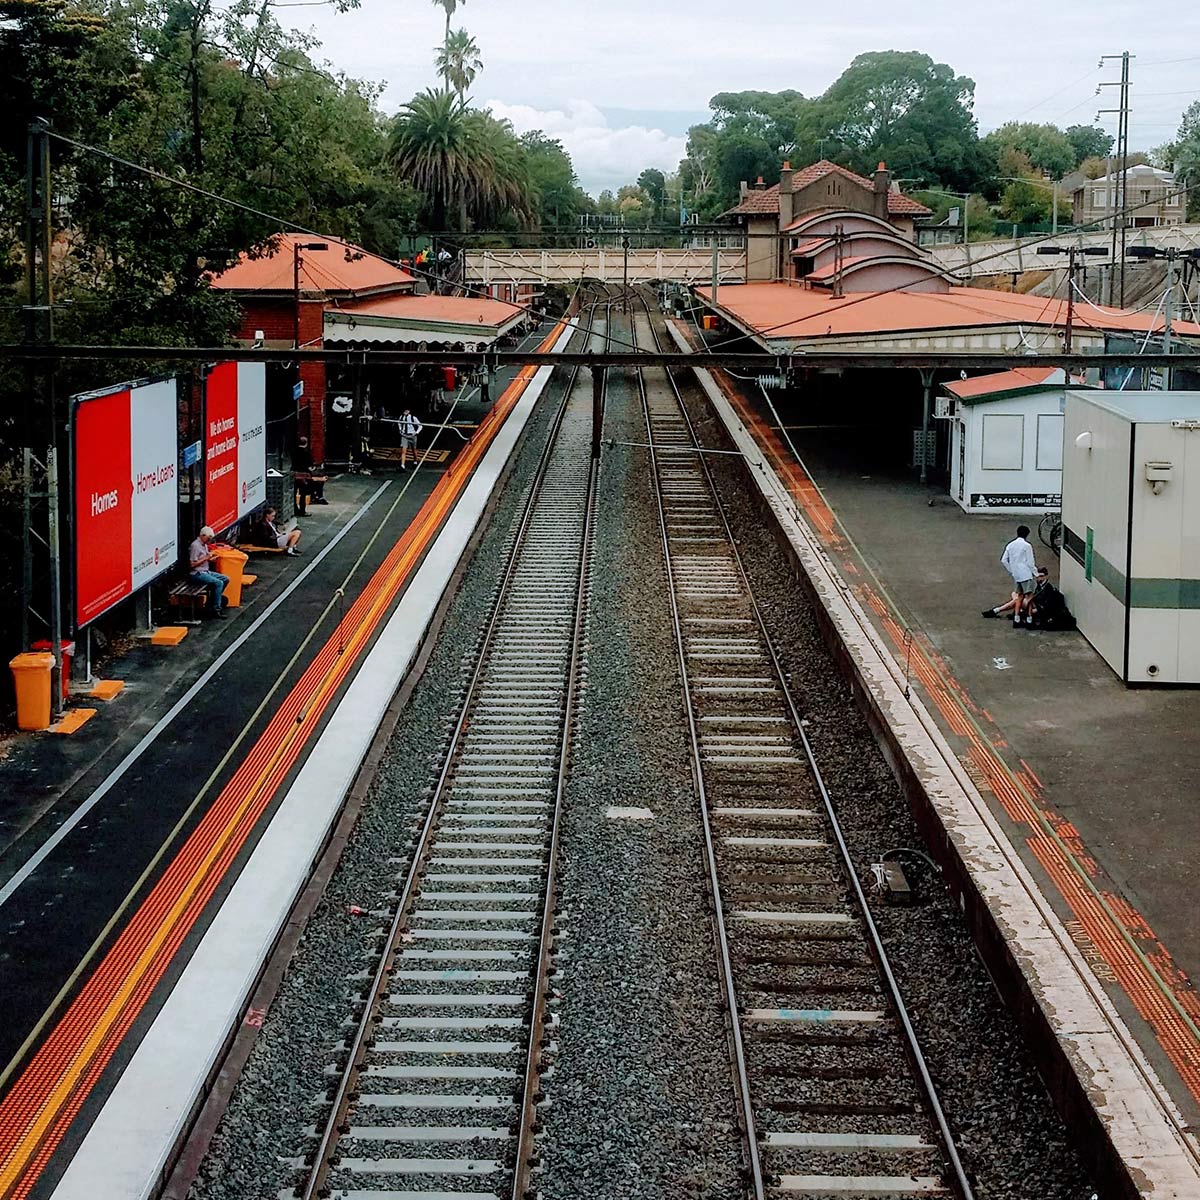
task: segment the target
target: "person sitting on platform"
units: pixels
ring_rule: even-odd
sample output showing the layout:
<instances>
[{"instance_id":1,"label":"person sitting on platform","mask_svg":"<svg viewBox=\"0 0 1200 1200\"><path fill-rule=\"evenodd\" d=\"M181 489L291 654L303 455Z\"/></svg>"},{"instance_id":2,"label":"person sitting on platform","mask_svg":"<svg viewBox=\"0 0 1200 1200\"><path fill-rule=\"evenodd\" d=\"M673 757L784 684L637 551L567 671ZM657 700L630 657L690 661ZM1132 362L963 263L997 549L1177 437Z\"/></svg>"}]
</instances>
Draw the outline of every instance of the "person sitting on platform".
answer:
<instances>
[{"instance_id":1,"label":"person sitting on platform","mask_svg":"<svg viewBox=\"0 0 1200 1200\"><path fill-rule=\"evenodd\" d=\"M1035 589L1031 605L1031 623L1034 628L1057 631L1068 631L1077 628L1076 620L1069 610L1062 592L1050 582L1046 567L1040 567L1037 572Z\"/></svg>"},{"instance_id":2,"label":"person sitting on platform","mask_svg":"<svg viewBox=\"0 0 1200 1200\"><path fill-rule=\"evenodd\" d=\"M293 475L296 487L296 510L298 515L306 515L307 502L310 498L314 504L328 505L329 501L324 496L323 488L328 477L315 466L307 437L301 435L292 456Z\"/></svg>"},{"instance_id":3,"label":"person sitting on platform","mask_svg":"<svg viewBox=\"0 0 1200 1200\"><path fill-rule=\"evenodd\" d=\"M209 564L215 559L215 555L209 550L208 546L215 536L213 529L207 525L202 527L197 537L191 544L189 550L189 561L192 580L209 586L212 599L211 611L215 617L224 618L226 614L224 609L227 605L223 603L224 591L229 582L229 577L221 573L207 569Z\"/></svg>"},{"instance_id":4,"label":"person sitting on platform","mask_svg":"<svg viewBox=\"0 0 1200 1200\"><path fill-rule=\"evenodd\" d=\"M290 557L299 554L297 547L302 535L300 529L294 529L289 532L281 532L276 524L277 510L273 507L268 507L264 511L259 521L252 527L249 540L255 545L284 550Z\"/></svg>"}]
</instances>

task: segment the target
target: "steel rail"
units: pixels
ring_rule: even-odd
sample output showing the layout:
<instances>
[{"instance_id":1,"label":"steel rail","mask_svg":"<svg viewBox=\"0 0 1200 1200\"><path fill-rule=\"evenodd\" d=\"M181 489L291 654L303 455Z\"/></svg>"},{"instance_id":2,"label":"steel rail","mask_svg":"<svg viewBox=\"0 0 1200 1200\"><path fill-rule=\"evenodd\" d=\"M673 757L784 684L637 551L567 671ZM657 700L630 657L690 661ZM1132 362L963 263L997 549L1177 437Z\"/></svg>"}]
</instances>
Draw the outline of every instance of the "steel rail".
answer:
<instances>
[{"instance_id":1,"label":"steel rail","mask_svg":"<svg viewBox=\"0 0 1200 1200\"><path fill-rule=\"evenodd\" d=\"M846 842L833 800L826 786L792 692L765 623L706 456L700 453L697 457L711 490L737 571L769 660L820 795L856 905L867 933L872 956L887 986L888 996L901 1024L909 1057L919 1077L928 1108L935 1122L954 1176L954 1183L961 1200L974 1200L974 1193L959 1154L956 1143L887 952L860 882L851 851ZM668 369L667 375L693 442L699 450L700 443L677 381ZM659 338L648 303L642 296L651 330L657 345Z\"/></svg>"},{"instance_id":2,"label":"steel rail","mask_svg":"<svg viewBox=\"0 0 1200 1200\"><path fill-rule=\"evenodd\" d=\"M688 677L682 626L676 594L669 539L644 376L639 368L636 375L643 406L667 580L667 589L676 644L679 671L684 684L685 707L689 730L693 777L697 791L704 839L705 862L713 905L713 922L717 940L718 963L729 1023L728 1040L741 1117L747 1167L753 1200L765 1200L766 1188L751 1095L745 1047L740 1024L738 999L721 895L714 838L710 819L694 705L686 682ZM631 333L636 341L636 329L631 320Z\"/></svg>"},{"instance_id":3,"label":"steel rail","mask_svg":"<svg viewBox=\"0 0 1200 1200\"><path fill-rule=\"evenodd\" d=\"M325 1186L364 1062L374 1036L381 1002L395 964L395 956L410 916L410 911L445 800L458 749L466 729L500 619L561 425L581 369L574 367L546 439L524 509L489 616L488 622L412 856L405 880L365 1001L361 1016L348 1047L346 1065L341 1074L312 1161L312 1169L296 1195L303 1200L317 1200ZM552 903L553 875L547 878L547 903ZM569 740L570 718L565 723L564 743ZM526 1093L522 1102L524 1111L531 1099ZM594 318L595 303L589 311L589 320ZM536 1021L531 1020L531 1044Z\"/></svg>"}]
</instances>

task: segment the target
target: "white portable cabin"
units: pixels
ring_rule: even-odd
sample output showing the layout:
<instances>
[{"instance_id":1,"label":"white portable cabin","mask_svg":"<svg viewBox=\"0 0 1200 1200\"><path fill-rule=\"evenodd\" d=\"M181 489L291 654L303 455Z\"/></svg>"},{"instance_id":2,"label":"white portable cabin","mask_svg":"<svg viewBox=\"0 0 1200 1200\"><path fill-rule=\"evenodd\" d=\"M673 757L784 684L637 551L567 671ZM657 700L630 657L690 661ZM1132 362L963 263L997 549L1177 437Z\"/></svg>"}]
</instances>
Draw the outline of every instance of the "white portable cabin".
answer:
<instances>
[{"instance_id":1,"label":"white portable cabin","mask_svg":"<svg viewBox=\"0 0 1200 1200\"><path fill-rule=\"evenodd\" d=\"M1060 508L1065 372L1058 368L1019 368L941 385L945 394L938 399L937 415L950 419L950 457L951 495L966 512L1037 514Z\"/></svg>"},{"instance_id":2,"label":"white portable cabin","mask_svg":"<svg viewBox=\"0 0 1200 1200\"><path fill-rule=\"evenodd\" d=\"M1063 485L1061 587L1085 637L1125 683L1200 683L1200 392L1070 391L1066 393Z\"/></svg>"}]
</instances>

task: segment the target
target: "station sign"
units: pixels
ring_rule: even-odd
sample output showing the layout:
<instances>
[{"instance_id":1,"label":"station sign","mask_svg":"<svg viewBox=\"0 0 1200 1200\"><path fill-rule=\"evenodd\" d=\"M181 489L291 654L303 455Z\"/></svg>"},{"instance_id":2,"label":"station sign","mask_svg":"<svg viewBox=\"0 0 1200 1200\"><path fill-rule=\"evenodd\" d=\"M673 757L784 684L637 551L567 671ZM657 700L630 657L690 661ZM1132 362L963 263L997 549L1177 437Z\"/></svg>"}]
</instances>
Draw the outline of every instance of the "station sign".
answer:
<instances>
[{"instance_id":1,"label":"station sign","mask_svg":"<svg viewBox=\"0 0 1200 1200\"><path fill-rule=\"evenodd\" d=\"M86 625L175 565L178 553L177 428L178 392L175 378L142 384L121 384L112 389L73 397L72 427L75 534L75 620L77 629Z\"/></svg>"},{"instance_id":2,"label":"station sign","mask_svg":"<svg viewBox=\"0 0 1200 1200\"><path fill-rule=\"evenodd\" d=\"M218 533L227 529L266 501L266 459L265 410L266 366L261 363L224 362L212 367L205 378L203 455L204 467L204 523Z\"/></svg>"}]
</instances>

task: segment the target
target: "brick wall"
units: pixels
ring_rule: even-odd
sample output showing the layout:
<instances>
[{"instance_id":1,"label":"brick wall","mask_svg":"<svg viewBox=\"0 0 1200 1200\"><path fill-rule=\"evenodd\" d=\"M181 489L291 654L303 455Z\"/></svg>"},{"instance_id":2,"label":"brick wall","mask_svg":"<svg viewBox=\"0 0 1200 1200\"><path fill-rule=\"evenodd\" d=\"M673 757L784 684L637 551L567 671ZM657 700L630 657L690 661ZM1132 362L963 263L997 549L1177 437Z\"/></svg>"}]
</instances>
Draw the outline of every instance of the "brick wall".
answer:
<instances>
[{"instance_id":1,"label":"brick wall","mask_svg":"<svg viewBox=\"0 0 1200 1200\"><path fill-rule=\"evenodd\" d=\"M256 298L243 301L242 318L236 335L239 340L253 341L257 332L262 331L265 341L291 344L295 336L295 319L292 297L282 298ZM299 404L299 433L308 436L314 461L321 461L325 454L326 367L321 363L308 362L300 365L299 378L304 383L304 394ZM302 298L300 304L300 344L307 348L320 348L323 331L324 298Z\"/></svg>"}]
</instances>

